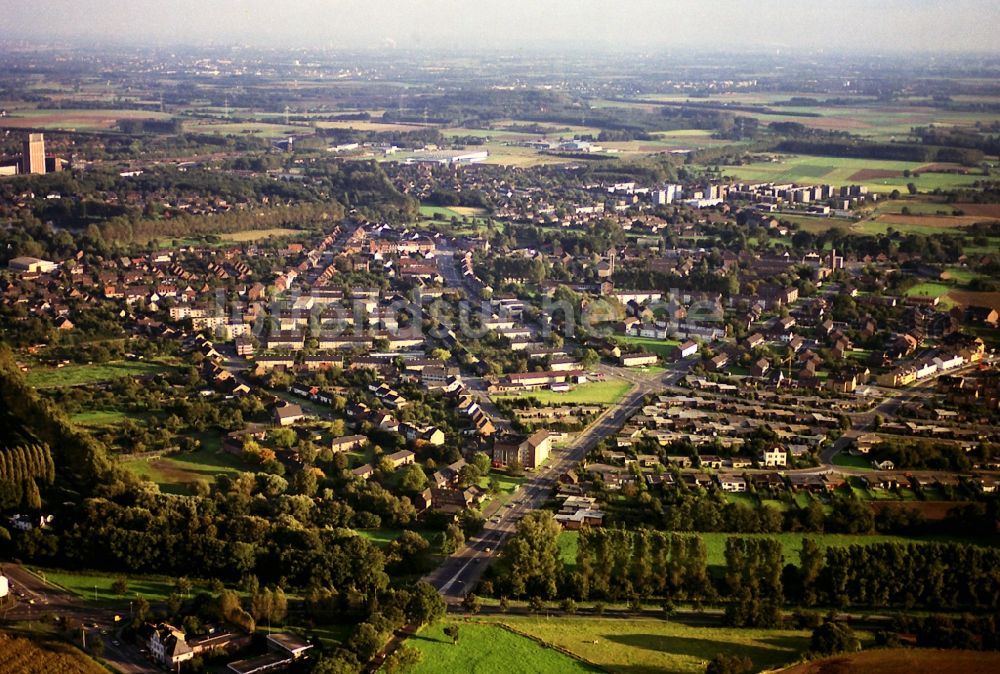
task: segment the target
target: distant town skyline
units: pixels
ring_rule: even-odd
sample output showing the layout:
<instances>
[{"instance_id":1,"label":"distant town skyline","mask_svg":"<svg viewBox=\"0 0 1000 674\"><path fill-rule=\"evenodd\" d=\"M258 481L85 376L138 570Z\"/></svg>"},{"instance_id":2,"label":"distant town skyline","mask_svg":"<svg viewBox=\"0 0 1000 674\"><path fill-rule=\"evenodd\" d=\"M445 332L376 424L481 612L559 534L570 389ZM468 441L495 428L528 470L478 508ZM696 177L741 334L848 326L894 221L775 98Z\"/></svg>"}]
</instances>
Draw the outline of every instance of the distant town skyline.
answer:
<instances>
[{"instance_id":1,"label":"distant town skyline","mask_svg":"<svg viewBox=\"0 0 1000 674\"><path fill-rule=\"evenodd\" d=\"M1000 24L1000 4L982 0L955 0L947 3L931 0L821 0L802 2L791 0L721 0L710 5L692 0L629 0L613 3L591 0L530 2L526 0L463 2L459 0L289 0L286 4L251 0L171 1L135 0L125 3L102 0L0 0L5 26L0 35L5 40L51 38L168 45L239 44L292 47L522 50L592 48L596 51L668 50L753 51L804 50L838 52L855 50L870 53L945 52L1000 52L994 29Z\"/></svg>"}]
</instances>

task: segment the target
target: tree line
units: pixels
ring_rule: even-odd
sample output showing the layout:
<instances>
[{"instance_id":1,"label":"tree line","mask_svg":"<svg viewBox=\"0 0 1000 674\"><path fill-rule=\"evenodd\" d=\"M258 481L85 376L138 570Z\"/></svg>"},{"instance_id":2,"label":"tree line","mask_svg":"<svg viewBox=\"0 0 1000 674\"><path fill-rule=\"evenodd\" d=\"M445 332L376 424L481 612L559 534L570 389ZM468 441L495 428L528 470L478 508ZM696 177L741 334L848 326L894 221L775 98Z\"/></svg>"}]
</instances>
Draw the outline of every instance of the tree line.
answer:
<instances>
[{"instance_id":1,"label":"tree line","mask_svg":"<svg viewBox=\"0 0 1000 674\"><path fill-rule=\"evenodd\" d=\"M718 602L725 604L727 623L734 626L776 626L781 623L783 606L802 606L923 608L957 610L990 609L1000 600L1000 579L995 572L1000 559L1000 550L956 543L878 543L822 548L816 540L804 538L797 565L785 562L780 541L767 537L730 537L726 542L724 568L717 570L709 568L704 542L697 536L646 530L580 529L575 569L568 569L559 552L560 527L550 512L536 512L524 518L500 556L499 563L488 574L481 590L501 596L582 599L636 600L655 598L667 601Z\"/></svg>"}]
</instances>

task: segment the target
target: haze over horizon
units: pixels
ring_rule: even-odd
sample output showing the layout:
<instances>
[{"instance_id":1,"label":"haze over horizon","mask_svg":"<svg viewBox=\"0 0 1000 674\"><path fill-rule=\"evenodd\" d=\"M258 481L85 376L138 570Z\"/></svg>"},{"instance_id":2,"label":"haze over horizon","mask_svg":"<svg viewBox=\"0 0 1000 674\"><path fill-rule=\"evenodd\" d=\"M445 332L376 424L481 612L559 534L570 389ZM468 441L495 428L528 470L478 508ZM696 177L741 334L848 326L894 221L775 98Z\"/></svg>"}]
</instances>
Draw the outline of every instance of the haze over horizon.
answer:
<instances>
[{"instance_id":1,"label":"haze over horizon","mask_svg":"<svg viewBox=\"0 0 1000 674\"><path fill-rule=\"evenodd\" d=\"M613 3L590 0L533 2L526 0L463 2L456 0L290 0L286 3L245 0L175 1L135 0L126 3L103 0L0 0L6 25L0 37L8 40L48 38L167 45L208 45L243 44L286 47L527 50L593 47L597 51L668 50L701 48L712 51L815 50L838 52L856 50L868 53L963 52L1000 53L995 31L1000 22L1000 3L978 0L957 0L946 3L930 0L867 2L863 0L821 0L806 3L789 0L722 0L709 6L695 0L629 0Z\"/></svg>"}]
</instances>

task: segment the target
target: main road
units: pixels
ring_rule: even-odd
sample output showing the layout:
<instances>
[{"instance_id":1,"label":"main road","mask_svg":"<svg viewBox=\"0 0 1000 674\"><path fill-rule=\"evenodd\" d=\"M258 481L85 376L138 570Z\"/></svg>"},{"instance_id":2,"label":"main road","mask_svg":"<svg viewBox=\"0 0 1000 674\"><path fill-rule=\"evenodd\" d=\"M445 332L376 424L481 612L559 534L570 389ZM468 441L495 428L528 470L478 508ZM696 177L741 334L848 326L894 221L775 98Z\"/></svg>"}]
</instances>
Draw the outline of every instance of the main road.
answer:
<instances>
[{"instance_id":1,"label":"main road","mask_svg":"<svg viewBox=\"0 0 1000 674\"><path fill-rule=\"evenodd\" d=\"M94 639L103 640L103 651L101 656L114 670L127 674L142 674L159 671L153 664L145 660L135 648L121 643L116 632L129 620L127 615L121 616L122 621L117 621L118 612L112 609L86 605L80 598L53 585L19 565L7 563L3 565L2 572L10 581L10 593L17 601L7 609L0 611L0 616L4 621L17 622L41 622L46 616L55 616L68 619L79 625L79 643L92 643Z\"/></svg>"},{"instance_id":2,"label":"main road","mask_svg":"<svg viewBox=\"0 0 1000 674\"><path fill-rule=\"evenodd\" d=\"M655 376L644 376L637 373L628 373L606 366L598 367L600 372L627 379L635 385L622 399L610 406L564 448L553 450L548 462L525 482L508 504L502 507L489 519L481 532L467 541L465 546L423 578L437 588L449 603L460 602L465 595L473 590L491 559L516 529L517 521L527 513L539 508L551 495L553 486L559 476L576 467L601 440L614 434L643 406L645 397L675 383L686 371L690 363L682 361L674 364L665 372Z\"/></svg>"}]
</instances>

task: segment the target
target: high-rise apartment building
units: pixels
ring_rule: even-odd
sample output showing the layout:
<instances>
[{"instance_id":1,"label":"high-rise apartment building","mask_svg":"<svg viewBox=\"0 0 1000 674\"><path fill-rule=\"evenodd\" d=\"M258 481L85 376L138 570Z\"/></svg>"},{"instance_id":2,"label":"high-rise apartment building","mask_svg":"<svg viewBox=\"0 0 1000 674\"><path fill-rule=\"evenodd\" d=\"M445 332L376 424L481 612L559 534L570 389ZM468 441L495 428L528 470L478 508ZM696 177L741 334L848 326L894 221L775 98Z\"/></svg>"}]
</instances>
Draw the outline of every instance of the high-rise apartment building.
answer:
<instances>
[{"instance_id":1,"label":"high-rise apartment building","mask_svg":"<svg viewBox=\"0 0 1000 674\"><path fill-rule=\"evenodd\" d=\"M42 133L31 133L23 144L22 167L22 172L26 174L46 174L44 138Z\"/></svg>"}]
</instances>

